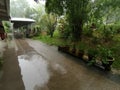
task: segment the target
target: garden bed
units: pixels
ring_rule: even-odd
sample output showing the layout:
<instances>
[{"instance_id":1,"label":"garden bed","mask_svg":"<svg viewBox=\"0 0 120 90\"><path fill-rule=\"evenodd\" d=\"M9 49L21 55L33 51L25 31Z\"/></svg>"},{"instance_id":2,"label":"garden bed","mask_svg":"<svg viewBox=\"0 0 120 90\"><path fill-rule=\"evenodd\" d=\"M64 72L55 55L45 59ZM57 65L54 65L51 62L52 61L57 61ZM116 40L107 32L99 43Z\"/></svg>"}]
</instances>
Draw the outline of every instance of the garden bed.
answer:
<instances>
[{"instance_id":1,"label":"garden bed","mask_svg":"<svg viewBox=\"0 0 120 90\"><path fill-rule=\"evenodd\" d=\"M111 70L111 66L114 61L114 58L108 58L106 63L101 60L100 58L95 58L93 61L93 58L94 56L87 54L82 50L71 49L69 46L58 46L58 50L66 53L71 55L75 57L77 57L84 61L90 65L96 66L103 69L107 71L110 71Z\"/></svg>"}]
</instances>

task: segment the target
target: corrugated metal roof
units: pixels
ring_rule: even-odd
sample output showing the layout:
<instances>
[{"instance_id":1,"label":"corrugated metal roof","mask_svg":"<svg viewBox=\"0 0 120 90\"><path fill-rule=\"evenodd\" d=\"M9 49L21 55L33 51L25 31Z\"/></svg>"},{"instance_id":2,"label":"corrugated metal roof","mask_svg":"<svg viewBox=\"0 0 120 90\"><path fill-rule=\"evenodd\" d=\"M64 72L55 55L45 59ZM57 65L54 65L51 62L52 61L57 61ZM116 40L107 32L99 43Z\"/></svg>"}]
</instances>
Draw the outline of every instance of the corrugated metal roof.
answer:
<instances>
[{"instance_id":1,"label":"corrugated metal roof","mask_svg":"<svg viewBox=\"0 0 120 90\"><path fill-rule=\"evenodd\" d=\"M28 25L35 22L35 20L28 18L11 18L11 22L14 23L14 28L18 28L23 26Z\"/></svg>"},{"instance_id":2,"label":"corrugated metal roof","mask_svg":"<svg viewBox=\"0 0 120 90\"><path fill-rule=\"evenodd\" d=\"M35 22L35 20L28 18L11 18L11 22L16 22L14 21L18 22L16 21L21 22Z\"/></svg>"}]
</instances>

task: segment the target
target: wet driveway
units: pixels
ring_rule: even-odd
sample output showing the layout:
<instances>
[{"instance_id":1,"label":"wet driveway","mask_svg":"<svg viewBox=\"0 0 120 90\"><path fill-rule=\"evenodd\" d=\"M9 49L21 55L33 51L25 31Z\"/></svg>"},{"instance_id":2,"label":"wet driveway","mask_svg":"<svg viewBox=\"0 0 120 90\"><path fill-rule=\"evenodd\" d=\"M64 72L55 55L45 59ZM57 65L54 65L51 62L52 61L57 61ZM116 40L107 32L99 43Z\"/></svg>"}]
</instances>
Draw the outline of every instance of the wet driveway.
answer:
<instances>
[{"instance_id":1,"label":"wet driveway","mask_svg":"<svg viewBox=\"0 0 120 90\"><path fill-rule=\"evenodd\" d=\"M16 41L16 48L18 57L19 65L21 69L22 81L23 79L24 85L26 90L120 90L120 74L112 71L110 72L105 72L99 69L97 69L94 67L90 67L86 65L83 61L75 58L64 53L58 51L57 48L57 47L47 45L36 40L24 39L19 39L17 40Z\"/></svg>"}]
</instances>

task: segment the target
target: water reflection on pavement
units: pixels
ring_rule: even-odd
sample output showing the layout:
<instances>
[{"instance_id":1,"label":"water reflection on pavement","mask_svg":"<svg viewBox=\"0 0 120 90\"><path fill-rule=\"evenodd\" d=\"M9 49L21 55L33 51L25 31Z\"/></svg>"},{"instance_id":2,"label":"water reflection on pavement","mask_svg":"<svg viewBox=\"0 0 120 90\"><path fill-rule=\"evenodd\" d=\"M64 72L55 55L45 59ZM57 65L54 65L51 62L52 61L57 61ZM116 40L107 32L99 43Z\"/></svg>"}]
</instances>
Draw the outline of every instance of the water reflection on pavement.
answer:
<instances>
[{"instance_id":1,"label":"water reflection on pavement","mask_svg":"<svg viewBox=\"0 0 120 90\"><path fill-rule=\"evenodd\" d=\"M106 73L96 69L92 68L89 67L82 62L77 59L63 53L58 52L56 47L50 46L49 46L38 41L27 39L29 40L26 40L29 45L26 45L24 41L21 40L22 46L25 53L23 53L18 56L19 63L20 69L21 67L21 72L23 80L26 90L120 90L120 79L119 75L117 76L116 76L113 74ZM30 48L31 46L32 48L32 49Z\"/></svg>"},{"instance_id":2,"label":"water reflection on pavement","mask_svg":"<svg viewBox=\"0 0 120 90\"><path fill-rule=\"evenodd\" d=\"M36 54L34 52L32 53L27 53L26 55L22 55L18 56L19 64L21 68L21 73L23 77L23 80L26 90L37 90L37 88L44 88L44 90L47 88L46 85L48 83L50 76L50 74L48 68L48 64L41 56ZM46 87L43 87L44 86Z\"/></svg>"},{"instance_id":3,"label":"water reflection on pavement","mask_svg":"<svg viewBox=\"0 0 120 90\"><path fill-rule=\"evenodd\" d=\"M120 75L104 72L98 69L92 68L91 66L91 68L86 65L78 59L72 57L63 53L59 52L58 51L56 47L50 46L40 42L36 40L27 40L28 44L35 50L40 54L45 57L48 62L49 62L52 69L52 74L51 76L48 84L49 90L120 90Z\"/></svg>"}]
</instances>

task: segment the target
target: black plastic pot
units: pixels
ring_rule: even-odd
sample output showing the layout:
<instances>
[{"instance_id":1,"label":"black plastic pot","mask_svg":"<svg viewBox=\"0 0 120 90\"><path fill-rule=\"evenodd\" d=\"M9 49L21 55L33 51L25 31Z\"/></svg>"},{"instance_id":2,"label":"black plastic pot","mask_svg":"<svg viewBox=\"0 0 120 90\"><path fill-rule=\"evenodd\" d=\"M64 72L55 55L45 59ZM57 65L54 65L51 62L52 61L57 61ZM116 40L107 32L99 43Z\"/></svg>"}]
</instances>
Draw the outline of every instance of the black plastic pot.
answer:
<instances>
[{"instance_id":1,"label":"black plastic pot","mask_svg":"<svg viewBox=\"0 0 120 90\"><path fill-rule=\"evenodd\" d=\"M84 52L85 51L80 50L78 53L78 57L83 58Z\"/></svg>"},{"instance_id":2,"label":"black plastic pot","mask_svg":"<svg viewBox=\"0 0 120 90\"><path fill-rule=\"evenodd\" d=\"M109 63L102 63L102 66L106 69L104 70L110 71L111 70L111 66L114 61L114 58L110 57L108 57L108 61L107 62Z\"/></svg>"},{"instance_id":3,"label":"black plastic pot","mask_svg":"<svg viewBox=\"0 0 120 90\"><path fill-rule=\"evenodd\" d=\"M93 60L94 56L89 54L88 57L89 61Z\"/></svg>"},{"instance_id":4,"label":"black plastic pot","mask_svg":"<svg viewBox=\"0 0 120 90\"><path fill-rule=\"evenodd\" d=\"M60 51L67 52L69 51L69 46L58 46L58 50Z\"/></svg>"}]
</instances>

